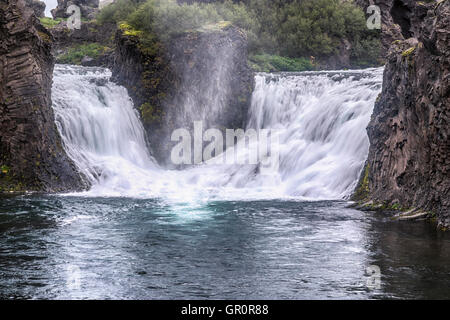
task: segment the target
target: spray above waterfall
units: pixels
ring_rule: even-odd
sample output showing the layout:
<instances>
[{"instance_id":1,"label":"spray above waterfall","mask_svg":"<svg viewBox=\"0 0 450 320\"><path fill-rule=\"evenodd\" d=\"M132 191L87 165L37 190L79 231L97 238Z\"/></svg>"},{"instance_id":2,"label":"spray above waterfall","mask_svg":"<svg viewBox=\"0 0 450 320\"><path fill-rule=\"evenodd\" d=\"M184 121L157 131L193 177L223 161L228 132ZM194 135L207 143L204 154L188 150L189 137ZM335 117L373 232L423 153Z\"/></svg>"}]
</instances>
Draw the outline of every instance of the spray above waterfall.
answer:
<instances>
[{"instance_id":1,"label":"spray above waterfall","mask_svg":"<svg viewBox=\"0 0 450 320\"><path fill-rule=\"evenodd\" d=\"M52 95L56 117L56 122L68 154L91 182L93 188L84 194L90 196L124 196L181 200L263 199L286 198L303 200L330 199L342 199L349 195L354 188L365 161L369 144L365 129L369 121L374 102L381 89L382 68L348 72L316 72L292 74L257 74L246 130L275 130L278 142L276 148L279 163L265 162L265 172L261 172L261 163L231 163L212 161L178 170L168 170L160 167L148 152L144 129L125 89L110 82L108 69L67 66L56 66ZM259 139L245 144L237 144L234 150L236 157L246 157L259 147ZM227 151L217 157L223 157Z\"/></svg>"}]
</instances>

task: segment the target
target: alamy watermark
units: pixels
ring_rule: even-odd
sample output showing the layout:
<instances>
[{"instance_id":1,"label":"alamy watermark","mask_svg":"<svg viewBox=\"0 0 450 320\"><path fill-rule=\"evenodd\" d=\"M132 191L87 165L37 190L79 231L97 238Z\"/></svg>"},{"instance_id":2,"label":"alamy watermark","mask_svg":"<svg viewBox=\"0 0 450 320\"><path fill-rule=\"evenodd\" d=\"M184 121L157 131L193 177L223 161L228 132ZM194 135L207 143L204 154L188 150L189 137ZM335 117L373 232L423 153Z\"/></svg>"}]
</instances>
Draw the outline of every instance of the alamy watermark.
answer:
<instances>
[{"instance_id":1,"label":"alamy watermark","mask_svg":"<svg viewBox=\"0 0 450 320\"><path fill-rule=\"evenodd\" d=\"M68 265L66 268L67 277L66 280L66 284L69 289L74 290L79 290L81 287L81 271L79 267L75 265Z\"/></svg>"},{"instance_id":2,"label":"alamy watermark","mask_svg":"<svg viewBox=\"0 0 450 320\"><path fill-rule=\"evenodd\" d=\"M375 265L371 265L366 268L366 276L368 277L366 283L367 288L371 290L377 290L381 289L381 270L379 266Z\"/></svg>"},{"instance_id":3,"label":"alamy watermark","mask_svg":"<svg viewBox=\"0 0 450 320\"><path fill-rule=\"evenodd\" d=\"M67 20L66 24L69 30L77 29L81 29L81 10L79 6L71 4L68 8L67 7L66 13L70 15Z\"/></svg>"},{"instance_id":4,"label":"alamy watermark","mask_svg":"<svg viewBox=\"0 0 450 320\"><path fill-rule=\"evenodd\" d=\"M366 13L370 15L367 20L366 24L368 29L372 30L377 29L381 29L381 10L379 6L375 5L371 5L367 7ZM79 6L72 4L67 8L66 13L70 15L67 20L67 26L70 30L77 29L81 29L81 10Z\"/></svg>"},{"instance_id":5,"label":"alamy watermark","mask_svg":"<svg viewBox=\"0 0 450 320\"><path fill-rule=\"evenodd\" d=\"M371 5L367 8L366 13L370 15L367 20L366 24L368 29L372 30L377 29L381 29L381 10L379 6L375 5Z\"/></svg>"},{"instance_id":6,"label":"alamy watermark","mask_svg":"<svg viewBox=\"0 0 450 320\"><path fill-rule=\"evenodd\" d=\"M173 164L178 165L220 164L229 165L237 164L238 165L259 165L259 169L261 174L277 171L279 167L279 140L277 131L270 129L262 129L258 130L252 129L225 129L225 138L222 131L215 128L211 128L204 131L203 121L194 121L193 130L192 134L187 128L181 128L174 130L171 136L171 142L179 142L171 149L171 160Z\"/></svg>"}]
</instances>

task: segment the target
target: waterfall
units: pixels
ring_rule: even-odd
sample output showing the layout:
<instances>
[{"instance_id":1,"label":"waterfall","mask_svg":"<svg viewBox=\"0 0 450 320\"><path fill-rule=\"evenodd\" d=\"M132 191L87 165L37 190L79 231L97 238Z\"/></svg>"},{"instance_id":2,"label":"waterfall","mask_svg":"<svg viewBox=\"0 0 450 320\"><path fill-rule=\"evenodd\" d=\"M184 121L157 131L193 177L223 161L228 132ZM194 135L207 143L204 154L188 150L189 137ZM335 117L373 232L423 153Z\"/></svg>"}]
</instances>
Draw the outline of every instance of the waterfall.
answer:
<instances>
[{"instance_id":1,"label":"waterfall","mask_svg":"<svg viewBox=\"0 0 450 320\"><path fill-rule=\"evenodd\" d=\"M56 65L54 72L54 80L52 90L53 109L54 109L57 128L61 134L66 151L81 171L90 181L95 186L104 183L111 183L113 178L121 179L121 172L125 172L131 162L137 168L152 170L157 167L148 153L145 140L144 130L131 100L125 88L116 85L109 81L111 74L109 70L103 68Z\"/></svg>"},{"instance_id":2,"label":"waterfall","mask_svg":"<svg viewBox=\"0 0 450 320\"><path fill-rule=\"evenodd\" d=\"M305 200L330 199L341 199L347 197L354 188L367 156L369 143L365 129L370 119L374 103L381 89L382 69L370 69L359 71L318 72L275 74L258 74L249 112L247 129L261 130L266 129L275 129L278 140L279 164L264 174L259 170L260 164L223 164L219 162L198 165L182 170L166 170L158 166L147 150L145 134L137 113L125 89L109 81L110 73L107 69L56 65L55 69L52 96L57 126L62 136L65 148L78 167L88 178L92 184L92 189L82 194L89 196L122 196L171 199L183 201L221 199L264 199L285 198ZM251 145L243 150L237 149L237 155L244 155L258 145Z\"/></svg>"},{"instance_id":3,"label":"waterfall","mask_svg":"<svg viewBox=\"0 0 450 320\"><path fill-rule=\"evenodd\" d=\"M277 128L280 132L280 165L279 169L280 181L279 187L283 189L283 194L313 198L336 199L347 197L354 189L368 153L369 143L366 130L373 108L374 103L381 89L382 77L382 69L371 69L366 71L330 72L316 72L297 74L282 74L278 75L260 74L256 76L256 86L253 96L249 118L249 127L258 128Z\"/></svg>"}]
</instances>

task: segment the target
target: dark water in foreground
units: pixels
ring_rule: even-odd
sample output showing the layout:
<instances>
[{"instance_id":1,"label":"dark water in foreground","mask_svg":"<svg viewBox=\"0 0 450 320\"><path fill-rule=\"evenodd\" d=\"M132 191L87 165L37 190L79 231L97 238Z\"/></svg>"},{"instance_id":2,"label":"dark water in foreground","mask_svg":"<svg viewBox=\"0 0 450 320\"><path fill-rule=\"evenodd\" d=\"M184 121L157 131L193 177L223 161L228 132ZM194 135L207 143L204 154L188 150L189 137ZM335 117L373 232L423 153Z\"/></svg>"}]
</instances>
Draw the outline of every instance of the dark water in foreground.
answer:
<instances>
[{"instance_id":1,"label":"dark water in foreground","mask_svg":"<svg viewBox=\"0 0 450 320\"><path fill-rule=\"evenodd\" d=\"M280 201L242 202L216 202L203 205L170 205L158 200L139 200L123 198L86 198L51 196L0 197L0 298L55 299L161 299L165 298L250 299L297 299L312 298L323 299L402 298L450 298L450 235L436 231L433 225L422 222L392 222L379 215L346 208L345 202L292 202ZM379 266L381 273L381 284L378 289L367 285L369 278L365 268L370 265Z\"/></svg>"}]
</instances>

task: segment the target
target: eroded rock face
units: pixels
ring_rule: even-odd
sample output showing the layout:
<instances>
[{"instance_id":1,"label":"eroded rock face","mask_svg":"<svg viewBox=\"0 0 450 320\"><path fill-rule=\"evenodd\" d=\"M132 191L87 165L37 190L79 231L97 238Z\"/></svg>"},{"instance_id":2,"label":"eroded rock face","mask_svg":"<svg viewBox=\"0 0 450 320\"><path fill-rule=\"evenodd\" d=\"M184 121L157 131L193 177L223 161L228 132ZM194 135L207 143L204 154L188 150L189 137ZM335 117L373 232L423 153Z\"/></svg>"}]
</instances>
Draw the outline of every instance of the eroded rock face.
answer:
<instances>
[{"instance_id":1,"label":"eroded rock face","mask_svg":"<svg viewBox=\"0 0 450 320\"><path fill-rule=\"evenodd\" d=\"M367 8L372 5L377 5L380 9L381 17L382 41L383 51L386 56L389 51L389 49L393 41L398 40L404 40L417 35L420 31L420 26L422 22L427 14L429 3L412 0L358 0L354 1L367 13ZM431 0L432 3L437 1Z\"/></svg>"},{"instance_id":2,"label":"eroded rock face","mask_svg":"<svg viewBox=\"0 0 450 320\"><path fill-rule=\"evenodd\" d=\"M250 104L254 81L253 73L247 64L247 36L239 29L232 26L228 26L218 30L212 31L190 32L172 39L164 45L156 44L144 48L135 37L125 36L120 30L116 36L117 40L115 62L113 69L113 79L120 84L125 86L141 114L153 154L160 164L171 167L170 152L177 142L171 142L171 135L174 129L185 128L193 135L193 121L203 121L204 130L211 128L226 129L245 128L246 118Z\"/></svg>"},{"instance_id":3,"label":"eroded rock face","mask_svg":"<svg viewBox=\"0 0 450 320\"><path fill-rule=\"evenodd\" d=\"M31 7L34 11L34 12L37 17L44 17L45 15L45 9L46 5L45 4L43 1L35 0L26 0L27 5Z\"/></svg>"},{"instance_id":4,"label":"eroded rock face","mask_svg":"<svg viewBox=\"0 0 450 320\"><path fill-rule=\"evenodd\" d=\"M388 51L393 40L404 38L402 36L400 27L394 22L391 12L394 2L393 0L356 0L356 2L367 14L367 8L372 5L377 5L380 9L381 16L382 44L382 51L383 55L386 55Z\"/></svg>"},{"instance_id":5,"label":"eroded rock face","mask_svg":"<svg viewBox=\"0 0 450 320\"><path fill-rule=\"evenodd\" d=\"M98 11L99 5L100 0L57 0L58 4L56 8L51 11L53 18L68 18L71 14L67 13L67 9L72 5L77 5L80 9L81 17L87 19L93 19Z\"/></svg>"},{"instance_id":6,"label":"eroded rock face","mask_svg":"<svg viewBox=\"0 0 450 320\"><path fill-rule=\"evenodd\" d=\"M26 5L25 0L8 0L0 2L0 169L0 191L14 190L19 191L30 190L55 192L55 191L78 190L84 186L81 178L62 147L61 140L55 125L53 111L51 105L51 90L53 67L54 62L51 53L52 36L39 22L32 9Z\"/></svg>"},{"instance_id":7,"label":"eroded rock face","mask_svg":"<svg viewBox=\"0 0 450 320\"><path fill-rule=\"evenodd\" d=\"M81 23L80 29L69 29L67 26L66 21L62 21L57 25L49 29L49 31L55 39L52 51L58 63L58 59L72 48L82 45L86 45L94 43L105 46L109 49L97 58L93 59L86 56L81 63L84 66L93 66L110 67L113 63L113 50L108 48L113 47L114 41L114 36L117 28L115 23L107 23L100 25L90 21Z\"/></svg>"},{"instance_id":8,"label":"eroded rock face","mask_svg":"<svg viewBox=\"0 0 450 320\"><path fill-rule=\"evenodd\" d=\"M448 228L450 224L450 139L449 115L450 108L450 1L444 1L428 3L407 1L401 3L409 9L402 13L398 11L394 20L403 20L401 27L401 36L392 42L387 58L382 92L376 104L368 130L371 145L368 158L369 170L369 199L391 204L398 203L403 207L418 207L436 213L440 226ZM410 13L421 13L408 20ZM386 35L390 42L391 34Z\"/></svg>"}]
</instances>

